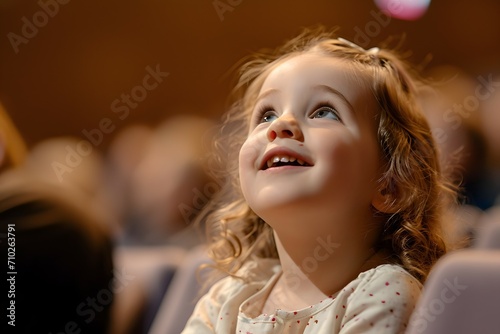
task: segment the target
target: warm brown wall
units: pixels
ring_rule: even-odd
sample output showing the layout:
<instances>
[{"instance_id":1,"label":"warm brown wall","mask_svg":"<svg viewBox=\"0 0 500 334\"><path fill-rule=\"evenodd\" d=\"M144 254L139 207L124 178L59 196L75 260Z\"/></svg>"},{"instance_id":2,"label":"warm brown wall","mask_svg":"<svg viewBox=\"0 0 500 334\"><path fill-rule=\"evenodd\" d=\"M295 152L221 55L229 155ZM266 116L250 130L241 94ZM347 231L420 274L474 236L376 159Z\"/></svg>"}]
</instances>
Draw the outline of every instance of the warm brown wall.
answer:
<instances>
[{"instance_id":1,"label":"warm brown wall","mask_svg":"<svg viewBox=\"0 0 500 334\"><path fill-rule=\"evenodd\" d=\"M225 73L243 56L262 47L273 47L298 32L300 27L321 23L332 26L339 25L341 35L353 39L358 28L364 30L367 23L375 20L370 11L377 11L371 0L342 1L338 0L292 1L282 0L220 0L226 3L241 3L230 12L226 12L222 22L213 6L213 0L153 0L71 1L59 7L59 12L26 44L19 45L19 53L15 53L6 35L11 32L21 35L22 17L32 18L40 8L36 1L2 0L0 6L0 99L12 116L30 145L41 139L51 136L68 134L81 135L82 130L95 128L103 118L110 118L117 129L132 122L143 122L151 124L171 114L186 112L204 114L216 117L221 113L231 82ZM417 23L393 20L372 39L374 44L393 34L406 33L405 47L413 52L413 60L420 63L430 52L434 58L428 66L450 63L464 68L472 73L486 72L498 64L500 52L500 0L434 0L427 15ZM111 110L111 102L141 82L146 73L145 67L160 64L160 69L170 73L161 85L149 93L147 98L122 121ZM104 137L103 148L112 137L111 133Z\"/></svg>"}]
</instances>

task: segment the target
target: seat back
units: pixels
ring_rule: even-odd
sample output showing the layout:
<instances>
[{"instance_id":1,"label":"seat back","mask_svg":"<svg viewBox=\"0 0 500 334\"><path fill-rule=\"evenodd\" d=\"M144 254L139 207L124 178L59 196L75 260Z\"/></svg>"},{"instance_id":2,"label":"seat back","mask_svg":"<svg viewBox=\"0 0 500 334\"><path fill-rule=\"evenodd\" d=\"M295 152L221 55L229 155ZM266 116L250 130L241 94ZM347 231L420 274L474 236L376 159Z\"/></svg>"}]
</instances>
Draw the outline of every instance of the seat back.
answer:
<instances>
[{"instance_id":1,"label":"seat back","mask_svg":"<svg viewBox=\"0 0 500 334\"><path fill-rule=\"evenodd\" d=\"M481 249L500 250L500 212L496 210L496 213L490 213L486 214L482 221L481 227L478 229L476 241L473 246L476 248Z\"/></svg>"},{"instance_id":2,"label":"seat back","mask_svg":"<svg viewBox=\"0 0 500 334\"><path fill-rule=\"evenodd\" d=\"M207 254L206 246L202 245L194 249L188 253L183 263L178 269L166 294L150 329L149 334L181 333L184 328L195 307L198 300L206 291L202 291L202 285L198 280L197 272L200 265L211 262Z\"/></svg>"},{"instance_id":3,"label":"seat back","mask_svg":"<svg viewBox=\"0 0 500 334\"><path fill-rule=\"evenodd\" d=\"M500 333L500 251L489 251L473 249L469 249L448 254L439 260L431 272L427 281L424 286L424 292L413 313L406 334L439 334L448 333L461 334L478 333L487 334Z\"/></svg>"}]
</instances>

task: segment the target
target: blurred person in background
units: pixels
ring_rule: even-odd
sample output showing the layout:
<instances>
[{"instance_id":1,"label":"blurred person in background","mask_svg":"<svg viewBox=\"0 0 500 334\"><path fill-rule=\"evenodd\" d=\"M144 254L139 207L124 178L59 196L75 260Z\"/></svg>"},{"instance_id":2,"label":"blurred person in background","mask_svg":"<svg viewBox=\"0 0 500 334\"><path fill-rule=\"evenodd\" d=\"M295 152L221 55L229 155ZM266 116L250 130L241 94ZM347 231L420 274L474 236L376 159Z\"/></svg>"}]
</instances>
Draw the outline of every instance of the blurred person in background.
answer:
<instances>
[{"instance_id":1,"label":"blurred person in background","mask_svg":"<svg viewBox=\"0 0 500 334\"><path fill-rule=\"evenodd\" d=\"M1 172L7 169L17 167L23 163L26 155L27 149L23 139L10 118L0 102L0 172Z\"/></svg>"},{"instance_id":2,"label":"blurred person in background","mask_svg":"<svg viewBox=\"0 0 500 334\"><path fill-rule=\"evenodd\" d=\"M434 67L430 72L435 82L433 86L433 93L429 90L426 98L424 110L429 121L433 126L433 134L440 147L441 163L448 172L452 181L464 190L464 202L473 205L480 207L472 188L481 175L486 163L486 145L479 121L479 104L475 105L469 103L474 96L477 83L468 75L459 69L451 66Z\"/></svg>"},{"instance_id":3,"label":"blurred person in background","mask_svg":"<svg viewBox=\"0 0 500 334\"><path fill-rule=\"evenodd\" d=\"M490 95L482 101L482 105L480 114L480 122L482 130L486 139L487 155L487 166L485 171L484 194L484 200L489 207L500 205L500 73L495 75L489 74L482 76L490 79L484 88Z\"/></svg>"},{"instance_id":4,"label":"blurred person in background","mask_svg":"<svg viewBox=\"0 0 500 334\"><path fill-rule=\"evenodd\" d=\"M15 257L12 271L16 272L15 277L15 295L12 299L2 298L2 309L7 310L7 303L15 305L15 330L20 333L58 333L62 332L107 333L110 321L110 310L113 300L114 290L123 279L123 274L119 276L120 281L113 280L112 247L109 234L102 223L87 205L88 201L75 200L71 188L46 179L47 174L32 171L34 166L28 163L34 157L29 157L24 161L25 146L21 137L7 114L0 106L0 160L2 164L0 176L0 225L2 236L0 240L1 254L7 254L8 247L15 247ZM14 227L15 245L8 245L6 237L7 225ZM39 164L40 171L48 167Z\"/></svg>"},{"instance_id":5,"label":"blurred person in background","mask_svg":"<svg viewBox=\"0 0 500 334\"><path fill-rule=\"evenodd\" d=\"M448 215L448 219L442 220L445 224L444 232L450 249L462 248L470 245L479 221L484 204L481 200L482 194L481 190L486 164L486 146L483 134L479 124L479 105L469 104L474 95L477 84L471 77L458 68L447 66L434 67L426 74L431 77L431 85L420 90L419 100L432 130L433 135L439 149L440 161L443 171L453 185L459 189L461 199L458 204L450 203Z\"/></svg>"},{"instance_id":6,"label":"blurred person in background","mask_svg":"<svg viewBox=\"0 0 500 334\"><path fill-rule=\"evenodd\" d=\"M106 230L113 229L114 217L109 207L110 198L106 194L103 184L105 180L104 167L104 160L101 152L91 145L88 141L69 136L46 139L36 144L30 151L22 168L27 175L52 186L62 187L66 196L81 205L85 202L85 209L89 214L94 215L99 222L104 225Z\"/></svg>"},{"instance_id":7,"label":"blurred person in background","mask_svg":"<svg viewBox=\"0 0 500 334\"><path fill-rule=\"evenodd\" d=\"M154 245L175 245L188 249L201 243L201 239L191 224L196 215L206 203L217 189L217 185L207 176L204 158L208 156L207 143L210 139L210 132L214 126L213 122L204 118L193 116L177 116L166 120L155 129L146 147L142 158L132 176L131 184L132 196L132 219L126 227L125 242L131 244Z\"/></svg>"},{"instance_id":8,"label":"blurred person in background","mask_svg":"<svg viewBox=\"0 0 500 334\"><path fill-rule=\"evenodd\" d=\"M124 268L136 278L123 294L117 295L112 334L132 333L136 334L148 332L162 300L179 268L190 251L203 244L203 237L192 223L197 214L218 188L207 175L205 157L210 153L206 149L214 123L207 119L194 116L175 116L164 121L156 127L152 129L142 125L132 125L122 130L113 140L107 153L107 180L108 192L114 199L114 207L120 220L115 259L117 265Z\"/></svg>"},{"instance_id":9,"label":"blurred person in background","mask_svg":"<svg viewBox=\"0 0 500 334\"><path fill-rule=\"evenodd\" d=\"M124 237L125 229L131 216L132 193L131 184L132 177L138 165L143 158L153 132L151 128L145 125L138 124L134 124L126 127L119 131L112 140L105 156L105 176L104 185L106 197L109 203L108 208L114 218L113 230L116 241L123 241Z\"/></svg>"}]
</instances>

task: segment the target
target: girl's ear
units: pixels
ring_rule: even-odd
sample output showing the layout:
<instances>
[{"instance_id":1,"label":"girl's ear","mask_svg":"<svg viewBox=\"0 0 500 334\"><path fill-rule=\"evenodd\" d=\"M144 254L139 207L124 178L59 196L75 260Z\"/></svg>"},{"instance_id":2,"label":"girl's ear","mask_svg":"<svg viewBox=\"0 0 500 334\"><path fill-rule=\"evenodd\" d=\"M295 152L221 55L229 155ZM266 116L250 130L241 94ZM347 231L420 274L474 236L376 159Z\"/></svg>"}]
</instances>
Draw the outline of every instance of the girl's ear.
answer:
<instances>
[{"instance_id":1,"label":"girl's ear","mask_svg":"<svg viewBox=\"0 0 500 334\"><path fill-rule=\"evenodd\" d=\"M388 213L391 214L396 212L397 210L394 198L390 192L389 192L385 189L378 189L375 193L372 200L372 206L377 210L384 213Z\"/></svg>"}]
</instances>

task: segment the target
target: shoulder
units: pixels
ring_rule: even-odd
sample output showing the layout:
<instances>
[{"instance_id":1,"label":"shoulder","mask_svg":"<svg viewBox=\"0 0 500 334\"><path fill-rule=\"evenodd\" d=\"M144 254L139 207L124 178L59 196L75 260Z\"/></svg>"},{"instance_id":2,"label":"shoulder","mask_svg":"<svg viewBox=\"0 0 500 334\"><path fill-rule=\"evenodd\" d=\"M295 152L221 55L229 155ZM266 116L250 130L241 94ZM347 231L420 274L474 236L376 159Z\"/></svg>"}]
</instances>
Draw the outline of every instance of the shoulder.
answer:
<instances>
[{"instance_id":1,"label":"shoulder","mask_svg":"<svg viewBox=\"0 0 500 334\"><path fill-rule=\"evenodd\" d=\"M216 331L226 332L226 326L232 327L235 321L241 303L262 288L269 279L280 270L279 261L276 259L257 259L253 258L238 270L235 276L229 276L222 279L213 285L207 293L199 301L182 334L191 333L210 333ZM220 321L224 318L224 322Z\"/></svg>"},{"instance_id":2,"label":"shoulder","mask_svg":"<svg viewBox=\"0 0 500 334\"><path fill-rule=\"evenodd\" d=\"M236 273L234 276L228 276L223 278L213 285L205 297L209 297L219 304L223 304L229 298L247 288L249 285L254 286L263 286L274 274L280 270L278 259L257 259L253 258L242 266Z\"/></svg>"},{"instance_id":3,"label":"shoulder","mask_svg":"<svg viewBox=\"0 0 500 334\"><path fill-rule=\"evenodd\" d=\"M397 265L385 264L364 272L359 275L357 279L359 286L368 286L380 289L395 289L399 287L405 290L421 290L422 284L417 279L404 269Z\"/></svg>"},{"instance_id":4,"label":"shoulder","mask_svg":"<svg viewBox=\"0 0 500 334\"><path fill-rule=\"evenodd\" d=\"M385 264L369 270L362 273L344 289L346 306L344 323L345 329L351 328L355 332L359 330L363 332L375 332L382 330L396 333L403 332L414 309L420 295L422 287L421 283L404 269L399 266Z\"/></svg>"},{"instance_id":5,"label":"shoulder","mask_svg":"<svg viewBox=\"0 0 500 334\"><path fill-rule=\"evenodd\" d=\"M361 273L352 283L354 289L350 299L354 300L362 300L364 303L397 306L408 306L412 307L420 295L422 285L419 281L400 266L385 264Z\"/></svg>"}]
</instances>

